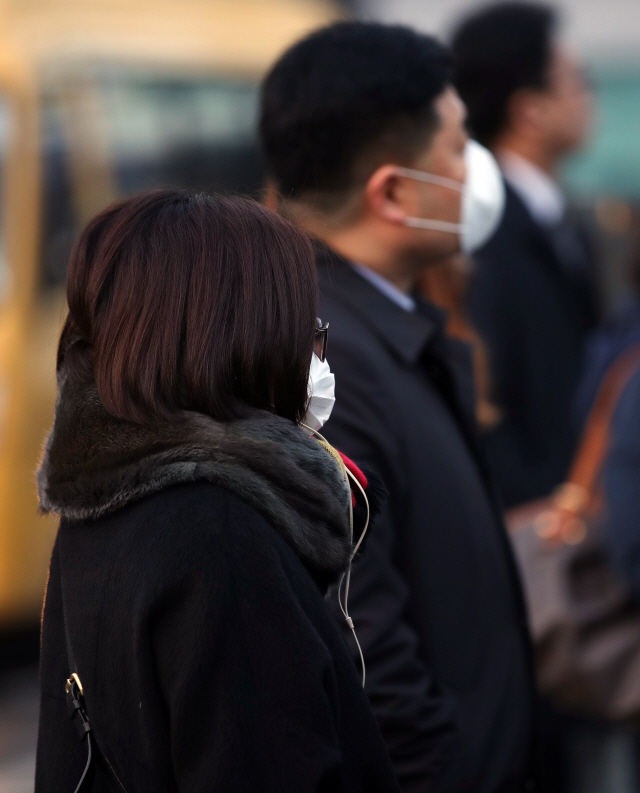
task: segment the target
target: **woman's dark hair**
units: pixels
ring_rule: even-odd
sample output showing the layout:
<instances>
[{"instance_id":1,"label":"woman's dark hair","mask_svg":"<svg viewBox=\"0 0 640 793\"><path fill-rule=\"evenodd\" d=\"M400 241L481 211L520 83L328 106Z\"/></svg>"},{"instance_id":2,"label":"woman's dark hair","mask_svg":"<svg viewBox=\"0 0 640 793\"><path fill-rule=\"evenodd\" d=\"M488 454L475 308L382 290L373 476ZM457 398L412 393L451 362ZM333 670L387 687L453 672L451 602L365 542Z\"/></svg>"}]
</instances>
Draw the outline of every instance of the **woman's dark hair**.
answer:
<instances>
[{"instance_id":1,"label":"woman's dark hair","mask_svg":"<svg viewBox=\"0 0 640 793\"><path fill-rule=\"evenodd\" d=\"M454 34L452 44L454 63L454 80L456 87L467 107L469 127L472 135L484 145L490 146L507 125L509 100L521 88L544 89L548 87L553 38L556 25L556 14L549 5L526 2L500 2L482 8L465 19Z\"/></svg>"},{"instance_id":2,"label":"woman's dark hair","mask_svg":"<svg viewBox=\"0 0 640 793\"><path fill-rule=\"evenodd\" d=\"M270 174L285 198L310 198L327 192L341 197L355 184L354 169L364 156L370 169L365 179L388 158L407 165L427 147L440 122L434 101L451 83L451 66L447 49L435 39L405 27L363 22L341 22L314 32L290 48L271 69L262 86L260 130L262 148Z\"/></svg>"},{"instance_id":3,"label":"woman's dark hair","mask_svg":"<svg viewBox=\"0 0 640 793\"><path fill-rule=\"evenodd\" d=\"M316 271L311 245L305 234L282 218L252 200L209 196L171 189L148 192L115 203L93 218L83 231L71 255L67 286L69 311L59 344L58 364L70 378L94 379L104 407L115 416L138 423L178 417L181 410L200 411L222 421L243 415L248 406L263 409L298 422L304 415L308 398L307 382L314 341L317 301Z\"/></svg>"}]
</instances>

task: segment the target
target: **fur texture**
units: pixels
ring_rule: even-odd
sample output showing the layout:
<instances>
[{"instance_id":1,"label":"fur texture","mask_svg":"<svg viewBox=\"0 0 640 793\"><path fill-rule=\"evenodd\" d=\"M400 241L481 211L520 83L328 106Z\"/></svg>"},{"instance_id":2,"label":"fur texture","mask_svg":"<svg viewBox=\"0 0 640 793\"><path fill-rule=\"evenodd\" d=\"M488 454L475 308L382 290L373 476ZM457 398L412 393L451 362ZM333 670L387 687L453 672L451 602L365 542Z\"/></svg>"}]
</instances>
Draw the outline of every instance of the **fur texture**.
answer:
<instances>
[{"instance_id":1,"label":"fur texture","mask_svg":"<svg viewBox=\"0 0 640 793\"><path fill-rule=\"evenodd\" d=\"M328 580L335 580L347 567L351 551L349 516L350 490L336 461L311 437L287 420L256 409L246 418L222 424L205 415L186 411L177 422L161 422L150 428L117 419L104 409L94 385L74 385L62 373L59 379L59 391L55 419L37 475L40 509L71 519L95 519L172 485L203 480L223 486L248 502L280 532L307 566Z\"/></svg>"}]
</instances>

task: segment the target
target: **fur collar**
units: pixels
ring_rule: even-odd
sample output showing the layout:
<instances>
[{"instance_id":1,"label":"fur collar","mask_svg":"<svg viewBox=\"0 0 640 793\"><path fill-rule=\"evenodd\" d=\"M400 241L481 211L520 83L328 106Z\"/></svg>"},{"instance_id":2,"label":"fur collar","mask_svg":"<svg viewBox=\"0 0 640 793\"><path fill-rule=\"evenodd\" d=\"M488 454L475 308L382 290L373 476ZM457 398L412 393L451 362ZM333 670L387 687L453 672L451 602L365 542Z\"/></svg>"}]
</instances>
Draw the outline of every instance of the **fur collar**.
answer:
<instances>
[{"instance_id":1,"label":"fur collar","mask_svg":"<svg viewBox=\"0 0 640 793\"><path fill-rule=\"evenodd\" d=\"M148 427L121 421L105 411L94 385L78 386L59 376L59 391L54 422L37 475L40 509L70 519L94 519L174 484L204 480L221 485L247 501L279 531L310 570L326 582L335 581L348 565L351 548L348 512L350 491L334 458L312 438L288 420L257 410L244 419L222 423L200 413L185 412L179 421Z\"/></svg>"}]
</instances>

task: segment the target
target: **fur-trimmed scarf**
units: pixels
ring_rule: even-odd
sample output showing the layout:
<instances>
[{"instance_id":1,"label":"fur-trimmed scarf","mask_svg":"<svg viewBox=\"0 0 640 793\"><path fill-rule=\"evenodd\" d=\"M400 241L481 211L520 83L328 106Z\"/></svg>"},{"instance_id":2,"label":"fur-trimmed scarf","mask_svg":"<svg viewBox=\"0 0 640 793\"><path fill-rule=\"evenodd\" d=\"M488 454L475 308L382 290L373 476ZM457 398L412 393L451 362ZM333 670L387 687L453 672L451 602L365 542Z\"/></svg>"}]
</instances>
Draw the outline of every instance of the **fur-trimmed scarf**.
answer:
<instances>
[{"instance_id":1,"label":"fur-trimmed scarf","mask_svg":"<svg viewBox=\"0 0 640 793\"><path fill-rule=\"evenodd\" d=\"M286 419L255 409L246 418L220 423L201 413L185 412L175 421L145 426L118 419L106 411L93 384L77 385L60 373L55 418L37 475L41 511L56 513L67 519L95 519L172 485L203 480L220 485L247 501L282 535L310 570L326 581L335 581L348 566L351 549L349 514L350 490L335 459L303 430Z\"/></svg>"}]
</instances>

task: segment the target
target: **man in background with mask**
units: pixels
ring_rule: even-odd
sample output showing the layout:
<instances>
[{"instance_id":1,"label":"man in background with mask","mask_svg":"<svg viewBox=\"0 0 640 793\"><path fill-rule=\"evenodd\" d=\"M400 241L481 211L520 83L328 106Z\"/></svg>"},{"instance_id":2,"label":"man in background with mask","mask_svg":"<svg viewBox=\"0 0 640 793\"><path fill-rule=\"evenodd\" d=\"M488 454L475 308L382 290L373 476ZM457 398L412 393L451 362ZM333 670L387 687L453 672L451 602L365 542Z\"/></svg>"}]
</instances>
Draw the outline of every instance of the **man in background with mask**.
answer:
<instances>
[{"instance_id":1,"label":"man in background with mask","mask_svg":"<svg viewBox=\"0 0 640 793\"><path fill-rule=\"evenodd\" d=\"M591 98L579 65L557 38L554 13L548 6L513 2L493 5L476 12L461 24L453 39L456 85L467 106L470 132L495 153L506 180L507 198L505 214L496 235L476 254L477 270L470 289L470 313L488 349L493 383L493 400L502 412L502 422L486 436L486 450L508 506L548 495L566 476L577 438L571 420L571 407L580 371L585 335L595 321L591 257L583 233L566 218L566 199L556 180L561 161L584 143L590 120Z\"/></svg>"},{"instance_id":2,"label":"man in background with mask","mask_svg":"<svg viewBox=\"0 0 640 793\"><path fill-rule=\"evenodd\" d=\"M434 39L404 28L361 23L344 23L316 32L289 50L272 69L262 88L261 138L271 181L269 195L282 213L305 228L317 239L321 318L329 324L329 359L336 378L336 404L325 431L329 441L384 479L390 495L361 559L353 567L349 608L366 661L366 689L405 793L432 791L491 793L528 790L533 692L526 622L518 579L496 501L477 447L471 358L466 345L443 335L443 314L413 293L415 281L426 266L485 241L499 220L503 195L497 167L488 152L467 141L464 107L452 86L448 51Z\"/></svg>"}]
</instances>

